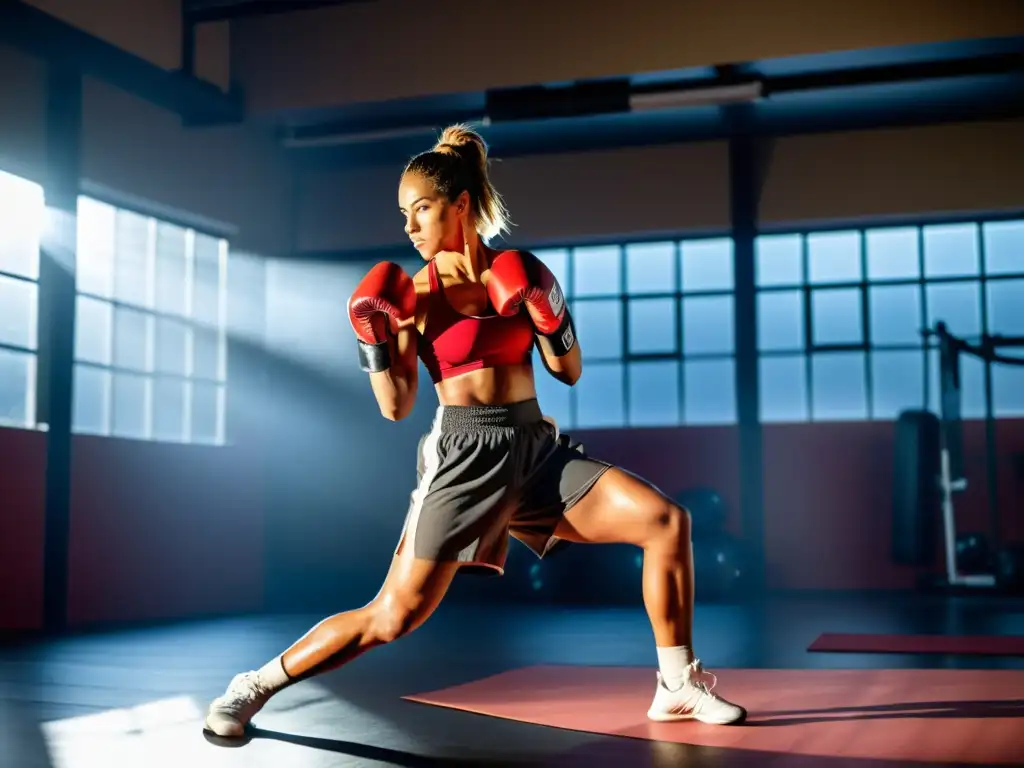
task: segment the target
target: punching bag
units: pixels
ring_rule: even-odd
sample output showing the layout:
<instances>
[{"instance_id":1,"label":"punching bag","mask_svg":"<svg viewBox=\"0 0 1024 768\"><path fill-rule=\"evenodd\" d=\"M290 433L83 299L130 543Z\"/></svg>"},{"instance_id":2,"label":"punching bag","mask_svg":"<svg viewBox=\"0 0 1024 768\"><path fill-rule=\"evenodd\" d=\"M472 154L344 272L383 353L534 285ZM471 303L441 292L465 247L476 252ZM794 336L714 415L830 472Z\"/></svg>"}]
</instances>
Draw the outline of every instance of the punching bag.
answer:
<instances>
[{"instance_id":1,"label":"punching bag","mask_svg":"<svg viewBox=\"0 0 1024 768\"><path fill-rule=\"evenodd\" d=\"M892 512L892 558L898 565L927 566L934 558L941 515L939 490L940 458L940 419L929 411L903 411L895 423Z\"/></svg>"}]
</instances>

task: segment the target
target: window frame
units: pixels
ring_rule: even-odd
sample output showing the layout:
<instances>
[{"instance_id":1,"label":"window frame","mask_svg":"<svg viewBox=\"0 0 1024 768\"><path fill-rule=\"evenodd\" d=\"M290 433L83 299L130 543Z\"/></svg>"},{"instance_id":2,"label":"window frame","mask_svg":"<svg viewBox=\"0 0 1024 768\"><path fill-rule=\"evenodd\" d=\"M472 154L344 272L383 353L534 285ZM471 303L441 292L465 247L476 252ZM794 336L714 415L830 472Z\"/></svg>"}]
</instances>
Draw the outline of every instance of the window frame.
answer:
<instances>
[{"instance_id":1,"label":"window frame","mask_svg":"<svg viewBox=\"0 0 1024 768\"><path fill-rule=\"evenodd\" d=\"M755 287L757 294L800 291L802 296L803 350L758 350L758 357L803 357L807 422L828 422L836 419L815 416L813 365L814 354L857 351L864 355L863 371L866 403L865 421L889 421L894 417L877 415L874 388L873 352L878 351L919 352L922 366L922 389L920 407L929 409L932 400L931 351L937 346L935 341L922 336L918 344L877 344L872 341L870 290L880 286L912 286L917 288L919 300L919 329L928 327L928 286L947 284L965 284L978 286L979 326L981 334L990 333L989 302L989 284L1024 279L1024 263L1019 271L990 275L987 270L985 226L994 223L1024 221L1024 211L995 213L990 215L968 214L949 216L939 215L893 218L873 222L835 223L820 226L788 227L782 226L764 227L757 236L799 236L801 246L801 283L781 283ZM813 292L822 289L855 289L859 292L861 316L861 342L846 344L814 344ZM978 270L974 274L930 276L926 275L925 231L928 227L970 225L974 227L978 261ZM809 236L837 232L855 232L859 240L861 279L856 281L810 283ZM870 279L868 271L867 233L875 229L915 229L917 241L917 277ZM985 363L985 387L991 386L991 364ZM995 402L992 411L999 418ZM772 420L763 423L784 423Z\"/></svg>"},{"instance_id":2,"label":"window frame","mask_svg":"<svg viewBox=\"0 0 1024 768\"><path fill-rule=\"evenodd\" d=\"M635 425L630 422L630 365L636 363L673 361L676 369L678 419L673 423L658 426L684 426L690 423L699 426L720 425L715 422L689 422L686 418L686 396L685 363L691 361L731 360L735 369L735 344L732 352L707 352L686 354L684 350L684 301L689 298L714 297L730 297L735 303L735 283L731 289L710 289L686 290L682 283L683 243L717 240L730 241L733 251L733 279L735 275L735 248L733 234L727 230L708 230L697 233L647 235L634 238L619 238L571 243L549 242L529 248L542 258L545 252L565 251L565 283L562 289L571 312L579 302L617 301L620 308L620 348L616 356L586 354L586 364L620 365L623 420L614 426L579 426L578 392L573 388L569 390L568 403L569 427L579 429L614 429L638 426L649 427L649 424ZM631 352L629 344L631 300L670 299L673 303L673 318L674 352ZM634 293L629 290L627 249L633 245L672 244L674 285L672 290ZM620 285L618 291L577 296L574 276L578 249L616 248ZM735 416L732 421L719 426L728 426L736 424ZM586 344L584 335L580 344Z\"/></svg>"},{"instance_id":3,"label":"window frame","mask_svg":"<svg viewBox=\"0 0 1024 768\"><path fill-rule=\"evenodd\" d=\"M79 358L76 343L72 370L87 369L109 374L104 415L104 431L84 430L73 423L72 434L173 444L222 447L228 445L227 402L229 383L230 338L228 332L228 304L232 229L199 217L191 216L129 196L119 195L95 184L82 184L79 193L79 208L83 198L110 208L147 219L147 280L156 282L156 235L160 225L165 224L185 231L186 286L190 296L194 288L195 238L200 235L218 242L218 315L215 330L217 342L217 376L212 378L194 373L195 335L201 322L193 316L191 302L186 300L186 314L178 314L117 298L103 295L80 289L76 280L76 304L81 297L110 307L109 331L110 363L101 363ZM143 435L119 435L113 430L115 377L120 374L141 377L145 382ZM146 367L142 369L115 363L118 309L136 312L146 317ZM157 381L178 381L184 386L182 435L180 439L154 436L154 391ZM170 320L186 327L185 373L163 372L156 367L158 327L159 320ZM216 437L212 440L196 440L193 429L193 384L211 387L216 391ZM116 257L111 276L116 272ZM155 284L146 289L155 291Z\"/></svg>"}]
</instances>

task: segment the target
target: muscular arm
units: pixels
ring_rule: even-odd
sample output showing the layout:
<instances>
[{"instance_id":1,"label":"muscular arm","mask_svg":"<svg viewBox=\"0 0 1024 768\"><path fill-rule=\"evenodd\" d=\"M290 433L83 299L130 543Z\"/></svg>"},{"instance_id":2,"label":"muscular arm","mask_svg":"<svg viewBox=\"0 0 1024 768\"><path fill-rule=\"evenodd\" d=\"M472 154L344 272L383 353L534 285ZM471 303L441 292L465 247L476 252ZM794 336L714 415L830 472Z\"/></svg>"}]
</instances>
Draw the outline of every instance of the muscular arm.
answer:
<instances>
[{"instance_id":1,"label":"muscular arm","mask_svg":"<svg viewBox=\"0 0 1024 768\"><path fill-rule=\"evenodd\" d=\"M387 370L369 374L372 389L382 415L387 419L397 421L407 417L413 408L418 387L417 332L415 325L410 323L398 330L397 335L388 335L392 364Z\"/></svg>"},{"instance_id":2,"label":"muscular arm","mask_svg":"<svg viewBox=\"0 0 1024 768\"><path fill-rule=\"evenodd\" d=\"M538 340L538 344L545 367L552 376L566 385L573 386L580 378L582 371L582 358L580 345L578 340L566 355L559 357L544 349L543 345Z\"/></svg>"},{"instance_id":3,"label":"muscular arm","mask_svg":"<svg viewBox=\"0 0 1024 768\"><path fill-rule=\"evenodd\" d=\"M492 261L488 286L489 297L500 315L516 314L523 304L537 332L536 342L547 370L556 379L571 386L577 382L582 372L582 358L574 324L562 291L555 277L544 263L528 252L504 251Z\"/></svg>"}]
</instances>

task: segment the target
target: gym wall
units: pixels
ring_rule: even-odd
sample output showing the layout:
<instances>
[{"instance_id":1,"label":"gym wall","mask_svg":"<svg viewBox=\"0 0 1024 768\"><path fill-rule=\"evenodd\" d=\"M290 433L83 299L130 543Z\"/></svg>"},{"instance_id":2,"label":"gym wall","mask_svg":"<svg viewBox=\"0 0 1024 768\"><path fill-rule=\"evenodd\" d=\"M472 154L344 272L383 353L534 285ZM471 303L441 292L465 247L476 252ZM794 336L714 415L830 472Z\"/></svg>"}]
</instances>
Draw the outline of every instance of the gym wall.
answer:
<instances>
[{"instance_id":1,"label":"gym wall","mask_svg":"<svg viewBox=\"0 0 1024 768\"><path fill-rule=\"evenodd\" d=\"M83 87L83 193L156 216L231 235L233 252L229 319L231 390L228 399L229 447L217 448L74 435L73 444L69 620L76 625L261 608L263 599L263 477L260 432L268 405L262 386L263 368L264 258L290 250L292 180L287 162L266 125L185 130L179 118L98 81L87 79ZM38 628L42 618L42 539L45 496L46 438L42 432L0 428L0 581L18 588L0 590L0 629ZM0 49L0 169L41 183L45 169L45 65L19 53ZM125 39L141 41L133 31Z\"/></svg>"},{"instance_id":2,"label":"gym wall","mask_svg":"<svg viewBox=\"0 0 1024 768\"><path fill-rule=\"evenodd\" d=\"M298 242L310 258L346 260L313 268L301 264L278 265L267 287L271 304L301 281L314 309L338 302L323 324L331 340L321 357L311 350L310 364L350 360L345 382L346 433L333 436L325 431L307 450L309 455L359 456L354 466L336 462L314 482L309 462L301 462L302 482L292 481L290 492L305 502L327 477L350 513L318 516L315 530L292 532L294 552L304 552L303 565L344 577L379 563L393 543L413 486L415 441L431 419L436 396L424 383L410 424L390 425L379 418L368 387L355 368L355 350L339 304L378 256L367 251L404 245L401 217L396 213L395 192L400 167L304 172L299 182ZM804 136L776 140L765 147L766 170L761 199L762 228L769 229L842 223L863 223L1024 210L1024 123L1008 121ZM888 422L841 423L771 424L764 426L765 537L770 587L793 589L859 589L908 587L915 572L890 564L892 424ZM495 164L494 175L517 223L511 242L530 246L725 231L728 226L727 157L722 142L585 153L511 158ZM692 485L713 485L724 493L735 515L739 507L737 431L729 426L578 431L590 450L643 475L670 494ZM985 528L984 466L971 464L970 490L962 499L963 526ZM1000 422L1000 451L1024 451L1024 422ZM375 454L386 434L398 458L375 470L366 452ZM1009 511L1020 482L1004 464L1000 484ZM984 446L979 424L967 425L968 449L980 457ZM1006 537L1024 538L1020 523L1005 519ZM361 520L358 543L345 537L353 517ZM291 319L270 313L268 333ZM356 450L350 446L353 433L369 436ZM318 555L313 539L332 541ZM288 433L297 446L304 427Z\"/></svg>"}]
</instances>

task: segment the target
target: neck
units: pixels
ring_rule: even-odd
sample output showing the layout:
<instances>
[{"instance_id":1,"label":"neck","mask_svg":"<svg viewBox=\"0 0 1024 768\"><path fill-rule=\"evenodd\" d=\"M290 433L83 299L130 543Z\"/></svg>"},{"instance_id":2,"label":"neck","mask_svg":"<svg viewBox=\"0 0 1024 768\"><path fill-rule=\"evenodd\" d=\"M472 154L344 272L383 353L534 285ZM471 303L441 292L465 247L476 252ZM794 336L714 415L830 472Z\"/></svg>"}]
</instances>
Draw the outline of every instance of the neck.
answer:
<instances>
[{"instance_id":1,"label":"neck","mask_svg":"<svg viewBox=\"0 0 1024 768\"><path fill-rule=\"evenodd\" d=\"M472 280L480 280L483 272L489 268L489 259L488 250L476 233L472 233L468 240L468 254L464 251L459 253L457 264L458 269L464 273Z\"/></svg>"}]
</instances>

